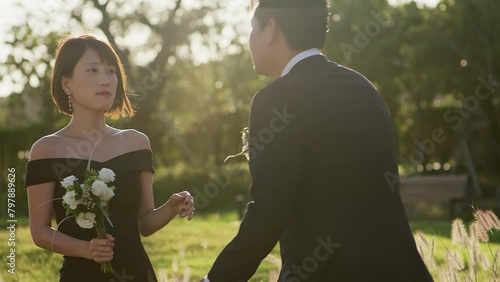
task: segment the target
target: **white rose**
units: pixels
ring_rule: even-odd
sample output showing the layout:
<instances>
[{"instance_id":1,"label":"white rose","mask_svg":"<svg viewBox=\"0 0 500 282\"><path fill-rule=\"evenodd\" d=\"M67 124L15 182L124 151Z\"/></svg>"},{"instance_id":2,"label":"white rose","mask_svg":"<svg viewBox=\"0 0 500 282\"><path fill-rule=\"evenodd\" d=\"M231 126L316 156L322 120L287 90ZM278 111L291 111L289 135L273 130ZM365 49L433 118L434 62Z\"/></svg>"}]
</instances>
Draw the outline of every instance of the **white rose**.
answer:
<instances>
[{"instance_id":1,"label":"white rose","mask_svg":"<svg viewBox=\"0 0 500 282\"><path fill-rule=\"evenodd\" d=\"M63 202L70 206L70 208L74 210L75 208L76 210L77 206L80 202L79 200L76 200L76 193L73 189L72 191L67 191L63 197Z\"/></svg>"},{"instance_id":2,"label":"white rose","mask_svg":"<svg viewBox=\"0 0 500 282\"><path fill-rule=\"evenodd\" d=\"M69 186L74 184L74 182L78 179L73 175L71 175L67 177L63 179L64 180L59 183L63 186L63 187L67 189Z\"/></svg>"},{"instance_id":3,"label":"white rose","mask_svg":"<svg viewBox=\"0 0 500 282\"><path fill-rule=\"evenodd\" d=\"M89 212L86 213L81 213L76 217L76 221L79 226L86 229L90 229L94 227L96 214Z\"/></svg>"},{"instance_id":4,"label":"white rose","mask_svg":"<svg viewBox=\"0 0 500 282\"><path fill-rule=\"evenodd\" d=\"M104 194L105 194L107 189L108 189L107 185L102 181L100 180L96 180L92 185L92 193L97 196L100 197Z\"/></svg>"},{"instance_id":5,"label":"white rose","mask_svg":"<svg viewBox=\"0 0 500 282\"><path fill-rule=\"evenodd\" d=\"M109 188L106 188L105 192L101 195L99 197L101 201L106 201L106 202L108 201L115 195L113 190Z\"/></svg>"},{"instance_id":6,"label":"white rose","mask_svg":"<svg viewBox=\"0 0 500 282\"><path fill-rule=\"evenodd\" d=\"M102 168L99 172L99 174L98 178L106 183L107 183L111 182L115 180L115 173L110 169L106 168Z\"/></svg>"}]
</instances>

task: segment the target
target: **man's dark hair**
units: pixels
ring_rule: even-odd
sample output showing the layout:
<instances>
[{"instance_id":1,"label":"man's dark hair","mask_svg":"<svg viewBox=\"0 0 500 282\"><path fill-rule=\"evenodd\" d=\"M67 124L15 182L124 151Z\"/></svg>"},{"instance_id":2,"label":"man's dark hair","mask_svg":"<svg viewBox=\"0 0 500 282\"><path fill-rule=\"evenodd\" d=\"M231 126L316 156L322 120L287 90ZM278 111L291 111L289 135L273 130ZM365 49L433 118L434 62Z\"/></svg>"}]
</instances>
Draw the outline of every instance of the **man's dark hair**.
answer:
<instances>
[{"instance_id":1,"label":"man's dark hair","mask_svg":"<svg viewBox=\"0 0 500 282\"><path fill-rule=\"evenodd\" d=\"M252 0L252 7L256 7L254 16L258 21L261 28L265 28L270 18L274 19L282 31L290 48L295 51L303 51L312 48L317 48L322 49L325 45L329 21L329 13L327 0Z\"/></svg>"}]
</instances>

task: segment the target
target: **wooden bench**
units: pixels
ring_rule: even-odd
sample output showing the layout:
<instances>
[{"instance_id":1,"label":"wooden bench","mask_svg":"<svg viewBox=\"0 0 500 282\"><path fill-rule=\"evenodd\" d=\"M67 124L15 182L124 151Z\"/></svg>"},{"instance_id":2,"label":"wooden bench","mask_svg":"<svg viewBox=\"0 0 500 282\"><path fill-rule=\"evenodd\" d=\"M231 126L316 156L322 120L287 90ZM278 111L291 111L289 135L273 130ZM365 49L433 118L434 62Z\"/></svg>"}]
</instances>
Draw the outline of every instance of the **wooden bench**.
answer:
<instances>
[{"instance_id":1,"label":"wooden bench","mask_svg":"<svg viewBox=\"0 0 500 282\"><path fill-rule=\"evenodd\" d=\"M402 200L409 218L414 219L421 217L433 217L431 213L438 213L435 216L443 215L448 209L449 217L453 218L462 212L471 196L467 189L468 177L464 174L458 175L432 175L407 177L402 179L400 192Z\"/></svg>"}]
</instances>

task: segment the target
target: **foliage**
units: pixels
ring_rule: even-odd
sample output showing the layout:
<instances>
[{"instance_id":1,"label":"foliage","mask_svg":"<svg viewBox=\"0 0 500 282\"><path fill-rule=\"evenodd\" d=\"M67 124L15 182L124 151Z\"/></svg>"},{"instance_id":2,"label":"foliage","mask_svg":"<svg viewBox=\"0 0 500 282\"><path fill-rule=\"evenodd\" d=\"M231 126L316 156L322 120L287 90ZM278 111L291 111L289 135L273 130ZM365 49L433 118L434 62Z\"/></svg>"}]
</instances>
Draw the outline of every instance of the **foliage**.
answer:
<instances>
[{"instance_id":1,"label":"foliage","mask_svg":"<svg viewBox=\"0 0 500 282\"><path fill-rule=\"evenodd\" d=\"M171 194L184 190L188 190L195 198L197 214L207 214L215 212L238 211L243 212L245 205L249 200L250 177L248 169L248 164L233 164L227 165L221 168L214 166L207 168L194 168L181 164L167 168L160 168L156 173L154 177L154 196L157 207L162 204L169 198Z\"/></svg>"},{"instance_id":2,"label":"foliage","mask_svg":"<svg viewBox=\"0 0 500 282\"><path fill-rule=\"evenodd\" d=\"M366 1L334 1L332 5L332 26L325 52L330 58L367 76L375 85L384 97L393 116L401 158L408 159L414 151L420 151L423 156L417 163L424 166L435 162L456 164L456 150L462 140L467 140L472 154L472 160L482 178L500 185L498 174L500 167L500 140L499 136L500 105L498 97L500 70L496 57L500 56L500 47L495 35L499 28L492 19L500 9L499 1L442 1L435 7L420 7L414 2L390 7L385 0ZM441 129L446 132L447 140L435 146L428 154L418 146L417 142L431 138L435 129ZM405 167L406 171L416 172L417 166Z\"/></svg>"},{"instance_id":3,"label":"foliage","mask_svg":"<svg viewBox=\"0 0 500 282\"><path fill-rule=\"evenodd\" d=\"M427 266L435 278L440 278L436 281L449 281L453 282L464 281L470 282L479 281L498 281L500 277L499 269L500 249L498 245L490 243L490 235L494 236L493 230L500 230L500 222L494 212L489 210L488 211L476 210L474 213L474 219L469 225L468 231L461 219L456 219L452 222L451 231L451 241L456 247L452 247L445 245L440 239L438 244L442 244L441 256L438 260L435 255L436 245L435 236L429 236L420 231L416 232L416 238L418 249ZM480 243L485 243L481 247Z\"/></svg>"},{"instance_id":4,"label":"foliage","mask_svg":"<svg viewBox=\"0 0 500 282\"><path fill-rule=\"evenodd\" d=\"M134 118L109 122L120 128L136 128L150 136L157 167L172 167L184 162L194 168L202 166L222 166L225 156L241 149L238 131L247 125L252 95L271 80L254 74L241 23L223 13L223 9L244 10L248 7L235 7L224 1L204 1L190 7L186 1L178 0L157 6L145 2L82 0L60 16L69 18L66 28L38 30L36 26L51 22L50 12L42 18L31 15L27 24L15 26L5 38L9 54L7 61L0 68L0 77L12 79L23 88L0 101L1 165L25 166L25 159L16 158L19 151L27 151L34 140L63 126L69 119L56 113L49 97L49 81L57 39L64 33L74 30L91 30L102 35L116 48L126 67L130 84L129 94L139 113ZM499 32L495 17L500 11L500 1L465 1L443 0L435 7L421 7L413 2L392 6L385 0L332 1L330 30L324 52L330 59L360 72L373 82L383 96L392 114L403 172L426 173L426 164L449 163L455 169L464 169L464 161L456 159L458 147L464 139L469 146L474 164L484 184L499 187L500 153L500 100L498 96L500 81L500 44L496 37ZM419 145L426 140L432 140L435 129L441 129L446 137L444 141L425 148ZM415 151L423 156L412 162L407 161ZM198 59L201 52L207 53L205 62ZM139 33L143 35L140 39L132 38Z\"/></svg>"}]
</instances>

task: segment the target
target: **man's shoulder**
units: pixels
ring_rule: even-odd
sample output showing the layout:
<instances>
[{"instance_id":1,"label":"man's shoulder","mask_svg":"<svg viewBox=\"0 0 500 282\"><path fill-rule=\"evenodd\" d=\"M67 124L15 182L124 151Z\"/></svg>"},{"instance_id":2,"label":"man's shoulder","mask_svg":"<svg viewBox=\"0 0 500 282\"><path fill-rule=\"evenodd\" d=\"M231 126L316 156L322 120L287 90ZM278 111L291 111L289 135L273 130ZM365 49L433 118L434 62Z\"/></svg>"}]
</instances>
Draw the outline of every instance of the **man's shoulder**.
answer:
<instances>
[{"instance_id":1,"label":"man's shoulder","mask_svg":"<svg viewBox=\"0 0 500 282\"><path fill-rule=\"evenodd\" d=\"M349 67L328 59L326 56L312 56L301 61L286 75L275 81L275 87L285 87L288 85L292 85L295 87L302 85L306 85L310 86L311 83L317 84L320 83L342 83L346 81L352 82L356 81L360 83L367 83L371 84L367 78L359 72Z\"/></svg>"},{"instance_id":2,"label":"man's shoulder","mask_svg":"<svg viewBox=\"0 0 500 282\"><path fill-rule=\"evenodd\" d=\"M277 105L286 104L290 103L290 99L292 95L291 91L292 85L282 77L278 79L273 81L260 90L256 92L252 99L251 105L253 109L257 108L261 108L274 107Z\"/></svg>"},{"instance_id":3,"label":"man's shoulder","mask_svg":"<svg viewBox=\"0 0 500 282\"><path fill-rule=\"evenodd\" d=\"M319 103L327 102L331 99L358 99L360 95L370 99L371 95L378 92L375 86L363 75L359 72L346 66L341 65L322 56L317 56L317 58L307 59L298 63L290 73L273 81L256 93L252 100L252 104L256 106L275 105L285 104L301 108Z\"/></svg>"},{"instance_id":4,"label":"man's shoulder","mask_svg":"<svg viewBox=\"0 0 500 282\"><path fill-rule=\"evenodd\" d=\"M307 92L314 89L316 90L328 91L336 85L349 86L365 86L370 88L374 88L372 83L363 75L359 72L355 70L332 61L319 61L319 63L308 65L302 65L297 69L284 76L273 81L255 94L256 97L263 96L278 96L285 95L289 97L296 93L300 93Z\"/></svg>"}]
</instances>

